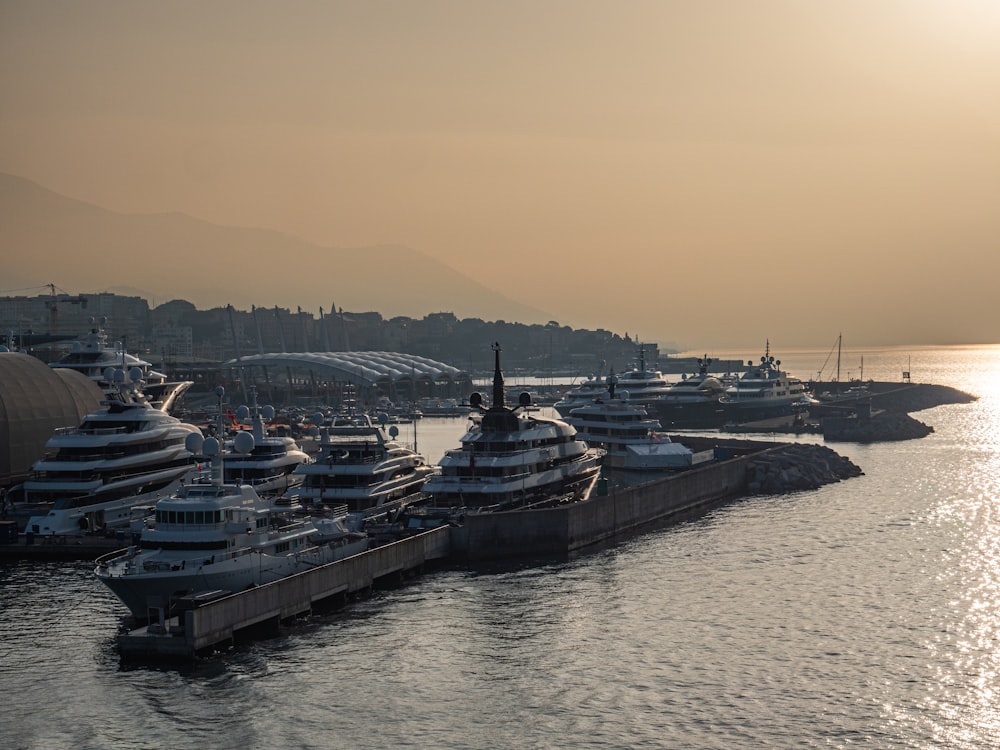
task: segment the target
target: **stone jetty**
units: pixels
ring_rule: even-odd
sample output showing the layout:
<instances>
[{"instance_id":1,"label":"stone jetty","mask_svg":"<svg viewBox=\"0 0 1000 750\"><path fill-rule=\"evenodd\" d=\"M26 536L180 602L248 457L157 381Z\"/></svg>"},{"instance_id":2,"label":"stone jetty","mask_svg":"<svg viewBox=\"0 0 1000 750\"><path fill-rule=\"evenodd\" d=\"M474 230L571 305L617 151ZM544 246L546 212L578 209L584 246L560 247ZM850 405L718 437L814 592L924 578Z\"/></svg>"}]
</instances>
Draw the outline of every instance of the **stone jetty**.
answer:
<instances>
[{"instance_id":1,"label":"stone jetty","mask_svg":"<svg viewBox=\"0 0 1000 750\"><path fill-rule=\"evenodd\" d=\"M791 492L816 489L824 485L862 475L862 470L848 458L842 456L826 446L815 444L787 444L778 448L750 457L747 466L746 491L750 495L786 494Z\"/></svg>"}]
</instances>

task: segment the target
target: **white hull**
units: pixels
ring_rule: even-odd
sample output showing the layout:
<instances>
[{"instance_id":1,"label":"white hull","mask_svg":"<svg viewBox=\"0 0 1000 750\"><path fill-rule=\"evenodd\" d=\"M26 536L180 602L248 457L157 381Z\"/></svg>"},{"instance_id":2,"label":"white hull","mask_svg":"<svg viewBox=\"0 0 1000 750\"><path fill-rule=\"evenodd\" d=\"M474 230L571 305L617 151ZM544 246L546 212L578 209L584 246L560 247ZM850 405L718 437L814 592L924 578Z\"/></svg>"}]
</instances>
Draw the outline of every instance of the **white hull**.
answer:
<instances>
[{"instance_id":1,"label":"white hull","mask_svg":"<svg viewBox=\"0 0 1000 750\"><path fill-rule=\"evenodd\" d=\"M309 548L300 552L285 556L261 554L247 550L235 557L219 560L209 554L183 560L168 558L158 561L155 556L148 557L141 563L118 562L114 565L98 564L96 576L114 592L136 618L147 619L150 607L167 607L171 599L181 594L217 590L235 592L274 581L363 552L367 549L368 539L358 539L345 544L328 544Z\"/></svg>"},{"instance_id":2,"label":"white hull","mask_svg":"<svg viewBox=\"0 0 1000 750\"><path fill-rule=\"evenodd\" d=\"M152 492L131 495L71 508L52 508L46 514L31 517L25 525L25 531L38 535L79 535L106 529L116 529L126 527L134 520L135 508L151 505L164 496L176 490L181 485L181 479L177 478L167 485Z\"/></svg>"}]
</instances>

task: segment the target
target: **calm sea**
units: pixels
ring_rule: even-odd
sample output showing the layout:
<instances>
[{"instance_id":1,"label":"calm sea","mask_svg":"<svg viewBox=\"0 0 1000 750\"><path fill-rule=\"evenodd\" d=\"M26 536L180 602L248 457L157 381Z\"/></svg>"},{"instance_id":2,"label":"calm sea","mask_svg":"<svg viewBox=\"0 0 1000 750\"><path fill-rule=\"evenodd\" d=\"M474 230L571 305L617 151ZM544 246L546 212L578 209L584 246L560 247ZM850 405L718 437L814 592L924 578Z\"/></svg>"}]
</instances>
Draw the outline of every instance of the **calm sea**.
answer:
<instances>
[{"instance_id":1,"label":"calm sea","mask_svg":"<svg viewBox=\"0 0 1000 750\"><path fill-rule=\"evenodd\" d=\"M636 537L626 543L567 562L438 571L332 614L296 624L274 639L256 642L188 668L123 667L115 650L115 633L126 611L94 578L89 564L20 564L0 567L0 744L5 748L525 748L1000 748L1000 347L864 350L864 376L898 381L907 368L915 381L953 385L981 397L974 404L941 407L914 415L936 430L925 439L892 444L832 446L861 466L866 475L804 494L747 499L684 524ZM423 420L418 429L419 446L434 460L457 442L465 422ZM814 377L828 352L788 352L781 359L799 377Z\"/></svg>"}]
</instances>

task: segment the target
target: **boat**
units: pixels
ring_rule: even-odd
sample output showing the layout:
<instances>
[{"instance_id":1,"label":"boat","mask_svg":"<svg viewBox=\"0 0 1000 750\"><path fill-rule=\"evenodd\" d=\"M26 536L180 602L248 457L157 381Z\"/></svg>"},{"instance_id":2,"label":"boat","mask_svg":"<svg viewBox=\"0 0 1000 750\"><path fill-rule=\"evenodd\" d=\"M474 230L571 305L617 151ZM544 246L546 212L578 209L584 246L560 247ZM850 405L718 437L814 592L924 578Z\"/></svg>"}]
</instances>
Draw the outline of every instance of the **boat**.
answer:
<instances>
[{"instance_id":1,"label":"boat","mask_svg":"<svg viewBox=\"0 0 1000 750\"><path fill-rule=\"evenodd\" d=\"M143 391L148 402L156 408L169 412L173 411L182 396L192 385L193 381L168 381L166 375L153 369L151 363L127 352L123 343L109 344L105 327L107 317L91 318L91 329L82 340L74 341L70 351L58 360L48 363L53 369L71 369L81 373L98 384L107 395L114 395L117 387L108 374L120 370L129 372L134 368L139 367L144 385Z\"/></svg>"},{"instance_id":2,"label":"boat","mask_svg":"<svg viewBox=\"0 0 1000 750\"><path fill-rule=\"evenodd\" d=\"M256 387L251 387L249 393L251 404L240 406L231 418L233 427L249 423L251 428L249 433L243 430L237 431L234 436L225 441L224 479L227 483L251 485L257 493L278 496L286 493L302 481L302 475L296 473L296 469L313 461L291 435L279 435L268 429L267 425L275 416L274 407L267 405L260 407L257 402ZM248 451L236 450L235 440L241 434L250 434L253 439L252 449Z\"/></svg>"},{"instance_id":3,"label":"boat","mask_svg":"<svg viewBox=\"0 0 1000 750\"><path fill-rule=\"evenodd\" d=\"M419 452L398 441L399 429L395 424L375 424L369 415L349 409L328 419L322 412L314 415L313 420L318 449L315 461L299 465L293 474L301 483L287 494L305 506L346 505L348 509L368 516L396 511L426 498L421 491L425 481L436 471Z\"/></svg>"},{"instance_id":4,"label":"boat","mask_svg":"<svg viewBox=\"0 0 1000 750\"><path fill-rule=\"evenodd\" d=\"M698 369L695 374L683 377L672 385L666 393L648 405L649 412L654 415L664 427L675 429L695 429L721 426L725 421L724 411L720 402L728 384L733 382L729 376L711 374L709 369L713 361L706 353L703 357L697 359Z\"/></svg>"},{"instance_id":5,"label":"boat","mask_svg":"<svg viewBox=\"0 0 1000 750\"><path fill-rule=\"evenodd\" d=\"M645 357L645 347L640 345L637 352L637 365L630 370L615 375L613 367L608 376L602 376L598 373L589 377L573 389L568 391L553 405L560 417L566 417L574 408L588 404L596 397L600 397L608 391L608 378L615 377L620 391L627 391L631 402L648 405L668 393L672 385L660 371L647 369Z\"/></svg>"},{"instance_id":6,"label":"boat","mask_svg":"<svg viewBox=\"0 0 1000 750\"><path fill-rule=\"evenodd\" d=\"M469 407L460 403L457 399L449 398L439 398L425 397L418 401L418 410L422 416L429 417L463 417L469 415Z\"/></svg>"},{"instance_id":7,"label":"boat","mask_svg":"<svg viewBox=\"0 0 1000 750\"><path fill-rule=\"evenodd\" d=\"M577 438L603 451L602 465L609 469L640 470L665 470L690 468L713 458L713 451L695 453L688 447L673 441L662 429L660 422L649 414L645 406L631 402L627 394L616 395L616 382L610 377L609 388L603 397L594 399L590 404L575 408L565 421L576 429Z\"/></svg>"},{"instance_id":8,"label":"boat","mask_svg":"<svg viewBox=\"0 0 1000 750\"><path fill-rule=\"evenodd\" d=\"M154 517L143 523L136 545L98 558L94 575L112 590L138 620L162 620L172 600L201 592L239 592L366 551L369 538L362 532L349 529L346 511L323 518L294 513L259 495L251 485L225 482L223 468L226 458L216 437L189 439L188 448L210 459L209 475L203 473L182 484L178 491L156 502ZM152 618L151 611L161 610Z\"/></svg>"},{"instance_id":9,"label":"boat","mask_svg":"<svg viewBox=\"0 0 1000 750\"><path fill-rule=\"evenodd\" d=\"M32 475L23 483L23 499L26 506L43 510L27 520L25 531L40 535L76 534L127 526L131 519L133 507L151 503L161 495L177 487L184 475L194 468L194 458L184 445L188 435L202 436L198 428L154 407L143 395L140 368L135 367L127 374L119 368L110 378L116 385L115 393L102 401L102 408L85 416L79 427L58 429L46 443L44 456L32 466Z\"/></svg>"},{"instance_id":10,"label":"boat","mask_svg":"<svg viewBox=\"0 0 1000 750\"><path fill-rule=\"evenodd\" d=\"M780 369L782 363L770 355L769 340L759 362L748 361L746 371L737 377L732 385L728 386L720 400L726 422L740 423L762 420L806 412L814 400L809 393L805 383Z\"/></svg>"},{"instance_id":11,"label":"boat","mask_svg":"<svg viewBox=\"0 0 1000 750\"><path fill-rule=\"evenodd\" d=\"M470 405L481 413L461 439L461 448L446 451L440 462L441 473L430 477L424 485L424 491L431 496L429 506L435 508L460 508L473 512L499 511L517 508L536 508L585 499L590 495L600 471L600 453L577 437L575 429L562 419L548 418L524 410L530 403L530 397L523 393L517 408L505 407L503 378L500 366L500 345L493 344L495 363L491 406L485 409L481 394L472 393Z\"/></svg>"}]
</instances>

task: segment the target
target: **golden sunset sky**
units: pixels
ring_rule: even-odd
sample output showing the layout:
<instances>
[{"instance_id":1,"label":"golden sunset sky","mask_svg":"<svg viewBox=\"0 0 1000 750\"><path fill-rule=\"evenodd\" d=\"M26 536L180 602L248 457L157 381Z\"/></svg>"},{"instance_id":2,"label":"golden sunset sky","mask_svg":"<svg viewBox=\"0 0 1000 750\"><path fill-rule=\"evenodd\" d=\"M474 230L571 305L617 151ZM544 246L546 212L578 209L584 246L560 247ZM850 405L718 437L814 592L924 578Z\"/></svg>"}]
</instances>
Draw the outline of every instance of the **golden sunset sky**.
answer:
<instances>
[{"instance_id":1,"label":"golden sunset sky","mask_svg":"<svg viewBox=\"0 0 1000 750\"><path fill-rule=\"evenodd\" d=\"M769 0L450 2L395 0L369 2L224 0L0 2L0 169L74 198L125 213L180 212L218 224L270 228L336 248L396 243L417 249L547 312L565 326L608 329L689 347L829 345L840 333L857 345L1000 343L1000 0ZM73 268L64 268L58 286L73 291ZM16 268L17 252L7 246L1 265ZM286 268L273 283L296 283Z\"/></svg>"}]
</instances>

